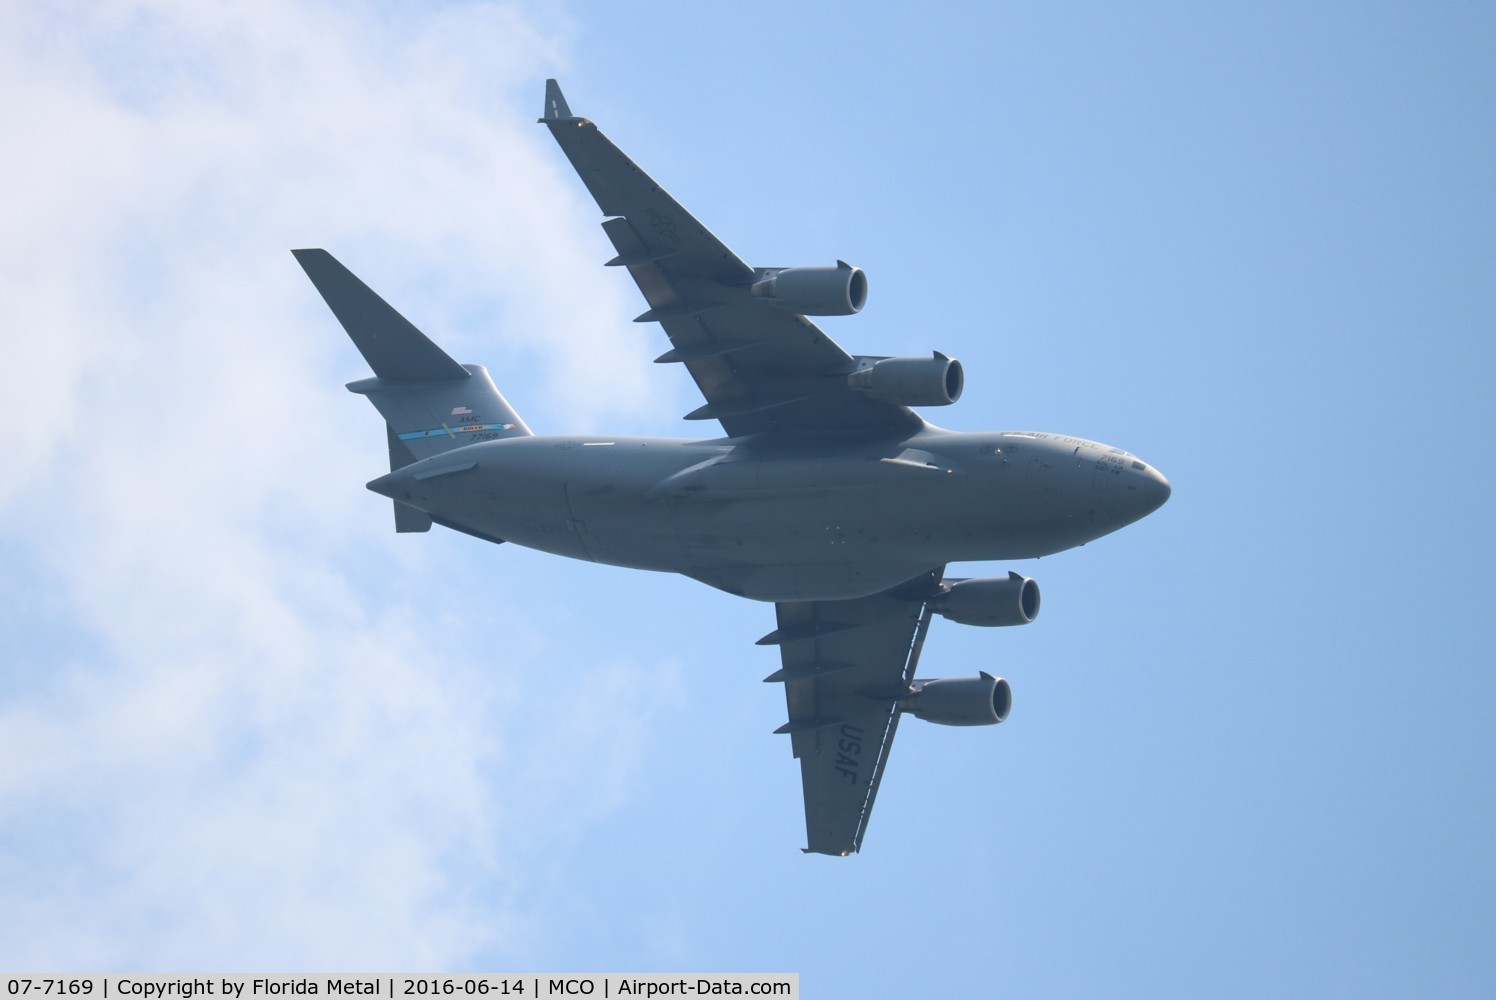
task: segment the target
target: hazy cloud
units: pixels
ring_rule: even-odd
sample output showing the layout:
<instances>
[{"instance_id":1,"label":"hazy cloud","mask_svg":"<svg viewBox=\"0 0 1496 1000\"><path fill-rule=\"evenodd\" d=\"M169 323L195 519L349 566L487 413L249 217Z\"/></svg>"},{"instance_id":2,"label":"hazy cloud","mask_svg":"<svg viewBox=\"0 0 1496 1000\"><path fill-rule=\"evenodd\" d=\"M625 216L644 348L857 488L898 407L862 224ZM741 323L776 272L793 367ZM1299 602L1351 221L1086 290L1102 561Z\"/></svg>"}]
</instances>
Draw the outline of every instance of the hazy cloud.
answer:
<instances>
[{"instance_id":1,"label":"hazy cloud","mask_svg":"<svg viewBox=\"0 0 1496 1000\"><path fill-rule=\"evenodd\" d=\"M461 570L436 566L440 542L419 550L389 544L389 513L356 488L379 471L382 447L375 415L337 385L363 370L286 250L325 245L464 360L524 359L545 381L531 424L644 416L651 406L623 288L595 266L604 250L596 212L534 121L543 80L567 51L568 25L532 7L488 4L443 7L138 2L0 9L0 161L11 192L0 209L0 365L6 374L0 417L13 434L0 474L4 672L0 710L1 963L8 967L443 966L501 943L514 926L504 901L524 880L511 852L532 848L507 819L520 805L562 805L578 818L610 809L635 757L617 754L604 781L576 781L558 745L545 781L500 778L512 735L533 727L504 689L525 666L521 655L475 658ZM577 717L599 720L625 749L642 739L650 706L631 695L633 666L613 663L573 699ZM518 610L492 604L480 625L522 651L527 629Z\"/></svg>"}]
</instances>

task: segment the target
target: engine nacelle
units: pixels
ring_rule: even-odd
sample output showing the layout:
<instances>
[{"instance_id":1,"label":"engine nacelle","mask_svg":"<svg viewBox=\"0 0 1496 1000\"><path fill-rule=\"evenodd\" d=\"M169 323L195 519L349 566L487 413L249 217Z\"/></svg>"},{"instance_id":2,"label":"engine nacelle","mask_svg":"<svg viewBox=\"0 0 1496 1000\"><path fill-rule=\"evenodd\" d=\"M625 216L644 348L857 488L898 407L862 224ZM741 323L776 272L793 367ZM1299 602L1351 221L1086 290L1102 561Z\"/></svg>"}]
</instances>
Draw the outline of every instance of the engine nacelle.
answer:
<instances>
[{"instance_id":1,"label":"engine nacelle","mask_svg":"<svg viewBox=\"0 0 1496 1000\"><path fill-rule=\"evenodd\" d=\"M1007 578L962 579L942 582L941 591L930 602L933 611L952 621L962 624L987 627L1029 624L1036 618L1040 607L1040 592L1036 582L1011 571Z\"/></svg>"},{"instance_id":2,"label":"engine nacelle","mask_svg":"<svg viewBox=\"0 0 1496 1000\"><path fill-rule=\"evenodd\" d=\"M850 315L859 312L865 303L867 295L867 278L862 270L839 260L836 266L797 267L780 269L765 269L751 287L751 294L801 315L814 316Z\"/></svg>"},{"instance_id":3,"label":"engine nacelle","mask_svg":"<svg viewBox=\"0 0 1496 1000\"><path fill-rule=\"evenodd\" d=\"M908 406L934 406L949 405L959 399L964 387L964 374L960 362L935 351L931 357L860 358L865 365L848 376L848 386L881 400Z\"/></svg>"},{"instance_id":4,"label":"engine nacelle","mask_svg":"<svg viewBox=\"0 0 1496 1000\"><path fill-rule=\"evenodd\" d=\"M1008 717L1012 703L1011 688L1006 680L981 671L979 677L967 678L937 679L914 683L912 692L900 700L900 709L925 721L943 725L960 726L990 725L1000 723Z\"/></svg>"}]
</instances>

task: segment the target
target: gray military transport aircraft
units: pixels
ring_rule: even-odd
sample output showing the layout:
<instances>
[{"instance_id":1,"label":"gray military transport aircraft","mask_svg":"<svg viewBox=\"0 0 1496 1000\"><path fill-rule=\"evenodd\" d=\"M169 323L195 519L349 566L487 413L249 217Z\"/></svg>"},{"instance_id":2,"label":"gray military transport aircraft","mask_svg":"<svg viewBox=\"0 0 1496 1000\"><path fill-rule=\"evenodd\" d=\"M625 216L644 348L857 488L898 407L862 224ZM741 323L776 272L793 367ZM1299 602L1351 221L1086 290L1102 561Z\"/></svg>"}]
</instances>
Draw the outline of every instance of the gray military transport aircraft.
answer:
<instances>
[{"instance_id":1,"label":"gray military transport aircraft","mask_svg":"<svg viewBox=\"0 0 1496 1000\"><path fill-rule=\"evenodd\" d=\"M963 389L962 367L950 357L850 356L806 317L857 314L868 292L865 274L850 265L754 268L744 263L587 120L572 114L555 80L548 80L542 119L606 216L602 226L617 254L606 264L627 269L649 306L635 321L660 323L673 346L655 361L683 365L706 400L684 419L719 422L725 434L704 440L534 435L479 365L459 365L323 249L296 250L297 259L375 373L347 387L369 399L386 421L390 471L367 487L393 500L396 531L421 533L436 524L477 537L613 565L683 574L729 593L776 604L777 627L758 642L780 649L781 667L764 680L784 684L789 720L775 731L788 736L802 777L809 852L843 856L859 850L901 715L957 726L999 724L1010 714L1011 690L1000 676L915 680L917 663L932 615L979 627L1028 624L1039 612L1039 586L1017 573L982 580L943 576L949 562L1036 558L1087 543L1144 517L1167 501L1171 487L1158 471L1123 450L1069 436L1034 432L959 433L932 427L910 408L954 404Z\"/></svg>"}]
</instances>

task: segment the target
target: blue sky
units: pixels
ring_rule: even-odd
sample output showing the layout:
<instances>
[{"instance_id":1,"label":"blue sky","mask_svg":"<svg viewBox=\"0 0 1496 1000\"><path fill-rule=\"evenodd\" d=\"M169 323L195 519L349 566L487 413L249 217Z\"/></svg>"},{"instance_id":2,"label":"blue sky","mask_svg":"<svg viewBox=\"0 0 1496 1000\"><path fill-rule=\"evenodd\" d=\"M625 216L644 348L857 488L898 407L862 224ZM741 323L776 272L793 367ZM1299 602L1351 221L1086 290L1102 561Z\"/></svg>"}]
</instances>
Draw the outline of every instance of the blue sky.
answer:
<instances>
[{"instance_id":1,"label":"blue sky","mask_svg":"<svg viewBox=\"0 0 1496 1000\"><path fill-rule=\"evenodd\" d=\"M1496 991L1496 806L1489 465L1482 456L1496 373L1496 18L1485 4L1050 4L720 9L702 4L261 4L241 10L161 2L7 6L0 14L0 162L8 188L0 250L0 411L13 433L0 496L0 968L798 970L805 995L1252 996L1487 996ZM648 364L665 346L611 257L595 208L536 118L546 76L743 258L765 266L850 260L870 273L868 309L824 328L852 353L950 353L967 366L966 396L928 418L951 429L1045 429L1120 444L1166 472L1175 496L1152 518L1082 549L1014 567L1041 581L1045 613L1031 628L993 631L936 623L921 673L1001 672L1016 690L1013 717L989 731L903 725L862 855L843 861L803 856L799 790L763 635L773 611L675 578L576 563L445 533L395 537L387 503L361 489L385 459L376 414L340 387L365 371L286 250L325 245L461 360L482 363L535 430L689 435L695 389L677 368Z\"/></svg>"}]
</instances>

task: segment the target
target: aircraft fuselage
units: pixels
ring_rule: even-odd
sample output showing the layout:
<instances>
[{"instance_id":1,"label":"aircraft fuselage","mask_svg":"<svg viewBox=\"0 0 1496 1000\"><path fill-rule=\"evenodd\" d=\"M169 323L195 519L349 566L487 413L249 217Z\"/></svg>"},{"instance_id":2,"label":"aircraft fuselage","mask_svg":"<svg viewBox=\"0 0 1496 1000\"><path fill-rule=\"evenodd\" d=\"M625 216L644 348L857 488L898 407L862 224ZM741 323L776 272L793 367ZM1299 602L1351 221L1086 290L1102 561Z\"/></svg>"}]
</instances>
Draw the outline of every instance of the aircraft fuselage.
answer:
<instances>
[{"instance_id":1,"label":"aircraft fuselage","mask_svg":"<svg viewBox=\"0 0 1496 1000\"><path fill-rule=\"evenodd\" d=\"M974 677L915 679L922 647L934 616L967 626L1015 626L1033 622L1041 606L1038 583L1015 572L993 577L945 577L952 562L1035 558L1081 545L1145 517L1169 499L1170 485L1157 471L1120 449L1065 435L1029 432L956 433L928 425L915 408L951 405L963 394L962 363L936 349L917 356L851 355L817 327L812 317L853 315L866 303L867 277L849 264L755 268L737 256L587 119L573 115L555 80L547 80L542 120L602 211L613 266L628 273L649 306L635 321L659 324L672 346L655 361L683 367L703 397L684 419L719 423L723 437L704 440L592 436L536 436L480 365L459 364L324 249L292 251L374 373L347 385L383 416L391 472L367 485L393 501L396 532L425 532L436 524L484 538L605 564L683 574L727 592L775 604L775 626L757 644L777 648L779 667L764 680L783 685L787 719L775 732L787 735L803 787L808 852L844 856L860 849L900 717L960 727L1000 724L1013 707L1009 682L984 670Z\"/></svg>"},{"instance_id":2,"label":"aircraft fuselage","mask_svg":"<svg viewBox=\"0 0 1496 1000\"><path fill-rule=\"evenodd\" d=\"M626 567L681 573L729 592L764 601L838 600L872 595L948 562L1032 558L1078 546L1147 516L1167 499L1170 486L1155 470L1123 451L1079 438L1035 432L954 433L928 426L913 434L894 438L779 437L703 440L590 436L531 436L488 441L452 450L397 470L370 483L370 488L460 529L556 554Z\"/></svg>"}]
</instances>

